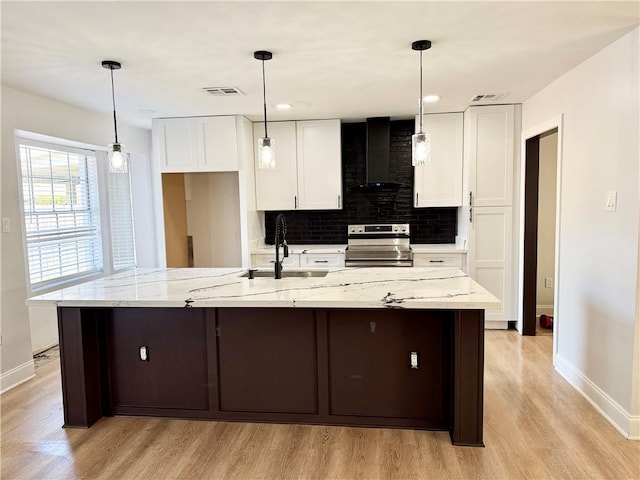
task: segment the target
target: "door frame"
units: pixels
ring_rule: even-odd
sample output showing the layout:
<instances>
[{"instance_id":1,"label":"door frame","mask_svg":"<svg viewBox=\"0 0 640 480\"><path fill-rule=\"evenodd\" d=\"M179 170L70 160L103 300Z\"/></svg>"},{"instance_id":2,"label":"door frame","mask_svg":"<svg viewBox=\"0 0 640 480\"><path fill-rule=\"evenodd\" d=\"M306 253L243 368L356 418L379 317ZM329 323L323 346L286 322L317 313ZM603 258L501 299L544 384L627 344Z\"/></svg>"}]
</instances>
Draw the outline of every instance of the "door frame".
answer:
<instances>
[{"instance_id":1,"label":"door frame","mask_svg":"<svg viewBox=\"0 0 640 480\"><path fill-rule=\"evenodd\" d=\"M554 320L553 353L554 365L557 352L560 319L559 314L559 296L561 283L560 279L561 229L562 154L563 138L563 114L559 114L522 132L521 140L519 196L519 205L518 228L519 233L517 249L518 253L518 295L516 328L522 336L523 332L524 271L524 236L525 230L524 226L525 200L526 160L526 144L527 140L545 133L556 128L558 133L557 148L556 194L556 222L555 243Z\"/></svg>"}]
</instances>

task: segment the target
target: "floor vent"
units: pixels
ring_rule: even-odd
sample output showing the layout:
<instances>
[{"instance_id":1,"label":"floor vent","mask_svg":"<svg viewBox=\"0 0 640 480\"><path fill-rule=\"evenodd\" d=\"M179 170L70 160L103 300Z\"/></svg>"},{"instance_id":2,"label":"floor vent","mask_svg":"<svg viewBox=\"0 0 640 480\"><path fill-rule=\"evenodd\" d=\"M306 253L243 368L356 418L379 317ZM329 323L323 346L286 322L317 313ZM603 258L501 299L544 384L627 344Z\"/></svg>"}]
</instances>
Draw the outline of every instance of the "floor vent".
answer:
<instances>
[{"instance_id":1,"label":"floor vent","mask_svg":"<svg viewBox=\"0 0 640 480\"><path fill-rule=\"evenodd\" d=\"M506 98L510 93L502 93L500 94L480 94L476 95L470 99L470 103L491 102L497 102L502 100Z\"/></svg>"},{"instance_id":2,"label":"floor vent","mask_svg":"<svg viewBox=\"0 0 640 480\"><path fill-rule=\"evenodd\" d=\"M219 96L241 95L245 95L239 88L235 87L206 87L201 89L210 95Z\"/></svg>"}]
</instances>

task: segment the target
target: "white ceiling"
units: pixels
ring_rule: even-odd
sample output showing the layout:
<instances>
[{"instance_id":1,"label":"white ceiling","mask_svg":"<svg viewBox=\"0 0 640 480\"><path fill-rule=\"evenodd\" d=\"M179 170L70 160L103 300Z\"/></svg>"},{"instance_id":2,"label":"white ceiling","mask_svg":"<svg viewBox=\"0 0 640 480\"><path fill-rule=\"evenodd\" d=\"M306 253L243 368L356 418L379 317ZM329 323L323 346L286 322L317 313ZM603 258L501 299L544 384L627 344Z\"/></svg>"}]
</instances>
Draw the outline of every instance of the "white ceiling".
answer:
<instances>
[{"instance_id":1,"label":"white ceiling","mask_svg":"<svg viewBox=\"0 0 640 480\"><path fill-rule=\"evenodd\" d=\"M275 56L266 65L268 113L271 120L330 118L359 120L372 116L410 117L417 110L419 54L411 49L412 40L429 39L434 45L424 53L424 92L440 94L441 102L425 105L425 112L464 111L473 95L510 93L502 103L521 103L543 87L638 25L640 4L636 1L606 2L460 2L456 1L296 2L151 2L14 2L2 1L2 84L97 112L111 113L110 76L100 65L105 58L120 61L124 68L114 72L118 120L148 128L152 117L241 114L258 121L262 116L261 63L253 58L253 50L270 49ZM205 95L201 87L236 86L247 95L221 98ZM272 106L285 101L295 107L284 113Z\"/></svg>"}]
</instances>

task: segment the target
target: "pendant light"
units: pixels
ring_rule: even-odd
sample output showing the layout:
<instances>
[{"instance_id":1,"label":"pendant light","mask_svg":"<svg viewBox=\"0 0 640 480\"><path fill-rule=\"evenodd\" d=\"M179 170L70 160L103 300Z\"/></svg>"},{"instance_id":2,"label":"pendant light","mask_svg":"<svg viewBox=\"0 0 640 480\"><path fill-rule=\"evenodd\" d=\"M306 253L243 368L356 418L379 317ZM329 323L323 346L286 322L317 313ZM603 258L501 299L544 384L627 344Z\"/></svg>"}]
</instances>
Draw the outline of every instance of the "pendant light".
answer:
<instances>
[{"instance_id":1,"label":"pendant light","mask_svg":"<svg viewBox=\"0 0 640 480\"><path fill-rule=\"evenodd\" d=\"M258 167L261 169L276 169L275 148L275 144L274 140L268 136L267 121L266 96L266 87L264 62L268 60L272 59L272 53L268 51L254 51L254 58L261 61L262 61L263 96L264 118L264 137L258 139Z\"/></svg>"},{"instance_id":2,"label":"pendant light","mask_svg":"<svg viewBox=\"0 0 640 480\"><path fill-rule=\"evenodd\" d=\"M428 166L431 160L430 147L430 134L423 132L423 101L422 56L423 51L431 48L431 42L428 40L419 40L412 43L412 49L420 52L420 90L418 114L419 116L419 126L416 133L412 137L412 166Z\"/></svg>"},{"instance_id":3,"label":"pendant light","mask_svg":"<svg viewBox=\"0 0 640 480\"><path fill-rule=\"evenodd\" d=\"M124 145L118 142L115 99L113 75L113 70L121 69L121 65L119 62L111 60L105 60L101 62L103 67L110 70L111 74L112 99L113 109L113 115L115 138L115 142L108 145L109 168L112 173L127 173L128 169L127 156Z\"/></svg>"}]
</instances>

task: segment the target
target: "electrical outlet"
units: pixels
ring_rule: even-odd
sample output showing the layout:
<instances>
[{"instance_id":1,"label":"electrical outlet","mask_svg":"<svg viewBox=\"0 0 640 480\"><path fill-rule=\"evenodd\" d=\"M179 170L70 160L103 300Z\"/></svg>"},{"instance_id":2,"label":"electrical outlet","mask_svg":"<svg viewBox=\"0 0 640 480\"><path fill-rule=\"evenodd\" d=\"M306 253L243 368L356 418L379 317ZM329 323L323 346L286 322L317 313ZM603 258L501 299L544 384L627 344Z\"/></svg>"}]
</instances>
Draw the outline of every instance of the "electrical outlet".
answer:
<instances>
[{"instance_id":1,"label":"electrical outlet","mask_svg":"<svg viewBox=\"0 0 640 480\"><path fill-rule=\"evenodd\" d=\"M606 211L616 211L617 205L617 192L615 191L609 191L608 193L607 191L607 196L605 208Z\"/></svg>"},{"instance_id":2,"label":"electrical outlet","mask_svg":"<svg viewBox=\"0 0 640 480\"><path fill-rule=\"evenodd\" d=\"M3 217L2 220L2 232L5 233L9 233L11 230L10 222L10 218L6 217Z\"/></svg>"},{"instance_id":3,"label":"electrical outlet","mask_svg":"<svg viewBox=\"0 0 640 480\"><path fill-rule=\"evenodd\" d=\"M553 278L551 277L546 277L545 280L545 288L553 288Z\"/></svg>"}]
</instances>

